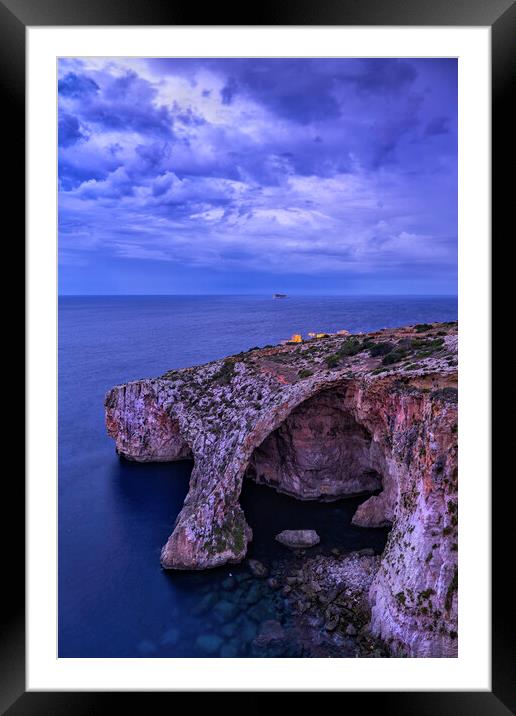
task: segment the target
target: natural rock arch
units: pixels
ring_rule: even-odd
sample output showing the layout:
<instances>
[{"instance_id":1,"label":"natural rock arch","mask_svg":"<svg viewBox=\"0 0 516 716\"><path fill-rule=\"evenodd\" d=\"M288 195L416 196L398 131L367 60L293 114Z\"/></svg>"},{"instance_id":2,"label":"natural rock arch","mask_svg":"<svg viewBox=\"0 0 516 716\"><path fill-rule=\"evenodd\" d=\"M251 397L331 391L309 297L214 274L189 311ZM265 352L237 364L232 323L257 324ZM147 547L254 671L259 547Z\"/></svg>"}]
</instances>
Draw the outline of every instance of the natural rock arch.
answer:
<instances>
[{"instance_id":1,"label":"natural rock arch","mask_svg":"<svg viewBox=\"0 0 516 716\"><path fill-rule=\"evenodd\" d=\"M159 379L138 381L113 388L106 397L106 421L109 434L115 439L118 453L135 460L164 460L192 456L194 460L189 491L173 530L160 556L165 569L204 569L243 560L252 534L239 503L242 480L255 451L302 404L325 391L341 392L342 407L349 413L353 433L356 423L367 431L382 479L382 492L361 504L352 522L362 526L393 525L369 594L372 631L390 644L393 651L415 656L454 656L457 652L457 380L454 356L456 349L455 327L444 327L450 332L443 359L423 358L419 370L409 375L402 367L386 371L364 356L354 368L345 362L339 370L328 370L320 360L309 377L300 378L299 362L309 358L290 357L289 349L273 348L167 374ZM328 338L328 350L334 350L335 338Z\"/></svg>"},{"instance_id":2,"label":"natural rock arch","mask_svg":"<svg viewBox=\"0 0 516 716\"><path fill-rule=\"evenodd\" d=\"M360 455L354 454L355 461L346 472L347 479L339 482L347 483L339 493L339 488L333 490L329 480L320 484L328 494L308 494L296 489L281 490L301 499L335 498L341 496L375 491L382 487L382 477L388 473L390 461L383 451L389 448L375 434L374 420L370 426L356 411L354 403L357 396L355 383L339 376L331 380L326 377L296 386L296 392L290 391L289 399L280 401L263 418L259 416L249 430L227 431L220 436L206 435L192 442L194 461L189 490L182 510L176 521L173 532L161 552L161 564L168 569L204 569L243 560L252 535L239 502L243 480L249 467L253 465L253 455L301 410L316 399L333 402L333 410L341 413L345 431L361 436ZM393 509L391 489L378 496L376 514L356 523L371 526L382 526L391 523ZM361 465L358 476L353 473L355 465ZM392 485L392 480L386 479L386 486ZM206 451L206 440L210 447Z\"/></svg>"}]
</instances>

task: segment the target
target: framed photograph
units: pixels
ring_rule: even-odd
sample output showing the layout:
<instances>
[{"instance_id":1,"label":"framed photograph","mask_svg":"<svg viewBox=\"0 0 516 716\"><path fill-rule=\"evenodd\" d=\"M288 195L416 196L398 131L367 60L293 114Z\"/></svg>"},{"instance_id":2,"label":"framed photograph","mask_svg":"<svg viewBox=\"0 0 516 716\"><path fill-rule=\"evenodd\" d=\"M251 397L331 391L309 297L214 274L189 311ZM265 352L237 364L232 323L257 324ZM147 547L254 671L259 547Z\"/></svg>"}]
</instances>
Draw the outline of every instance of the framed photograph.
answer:
<instances>
[{"instance_id":1,"label":"framed photograph","mask_svg":"<svg viewBox=\"0 0 516 716\"><path fill-rule=\"evenodd\" d=\"M9 614L2 641L2 708L8 713L88 713L110 709L112 698L155 698L168 692L343 691L349 697L382 699L382 708L397 714L508 714L516 709L507 617L512 612L503 561L509 522L491 484L491 226L502 228L512 199L501 177L514 119L507 105L514 68L515 7L510 1L441 4L377 2L262 7L245 14L224 8L202 14L152 3L66 3L1 0L2 73L15 170L22 174L21 147L26 145L25 200L14 181L9 201L26 216L27 344L27 484L6 481L12 522L9 532ZM504 452L503 429L492 438Z\"/></svg>"}]
</instances>

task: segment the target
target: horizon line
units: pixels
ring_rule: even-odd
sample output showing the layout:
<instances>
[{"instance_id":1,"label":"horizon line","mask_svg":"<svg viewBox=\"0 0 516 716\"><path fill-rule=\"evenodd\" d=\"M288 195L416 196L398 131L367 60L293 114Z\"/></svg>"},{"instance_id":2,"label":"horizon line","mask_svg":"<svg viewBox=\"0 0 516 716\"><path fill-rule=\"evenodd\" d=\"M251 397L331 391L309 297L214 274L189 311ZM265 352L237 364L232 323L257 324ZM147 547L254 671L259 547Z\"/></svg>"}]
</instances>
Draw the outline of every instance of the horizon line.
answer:
<instances>
[{"instance_id":1,"label":"horizon line","mask_svg":"<svg viewBox=\"0 0 516 716\"><path fill-rule=\"evenodd\" d=\"M158 293L154 294L148 293L135 294L127 293L102 293L94 294L66 293L58 294L58 298L73 297L79 297L83 298L92 297L160 297L228 297L232 296L239 297L243 296L252 297L262 297L275 295L268 292L266 293L201 293L197 294L185 293ZM289 293L284 297L347 297L351 298L370 297L420 297L443 298L458 298L458 294L438 293L434 294L430 293L371 293L355 294L351 293L345 294Z\"/></svg>"}]
</instances>

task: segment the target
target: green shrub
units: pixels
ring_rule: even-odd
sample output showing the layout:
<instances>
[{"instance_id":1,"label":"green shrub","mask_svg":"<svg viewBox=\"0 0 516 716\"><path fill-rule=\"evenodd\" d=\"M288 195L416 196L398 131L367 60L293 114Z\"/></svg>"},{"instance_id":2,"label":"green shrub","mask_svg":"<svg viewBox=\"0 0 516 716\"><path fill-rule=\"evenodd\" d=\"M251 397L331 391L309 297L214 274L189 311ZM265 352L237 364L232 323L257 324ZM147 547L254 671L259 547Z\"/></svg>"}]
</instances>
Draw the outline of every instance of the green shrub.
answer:
<instances>
[{"instance_id":1,"label":"green shrub","mask_svg":"<svg viewBox=\"0 0 516 716\"><path fill-rule=\"evenodd\" d=\"M338 366L339 362L339 356L336 354L335 354L328 356L325 360L326 364L328 368L334 368Z\"/></svg>"},{"instance_id":2,"label":"green shrub","mask_svg":"<svg viewBox=\"0 0 516 716\"><path fill-rule=\"evenodd\" d=\"M418 349L418 348L429 349L433 350L441 348L444 344L444 339L442 338L428 339L430 338L417 338L411 340L410 344L411 348Z\"/></svg>"},{"instance_id":3,"label":"green shrub","mask_svg":"<svg viewBox=\"0 0 516 716\"><path fill-rule=\"evenodd\" d=\"M425 332L432 329L434 327L430 324L426 323L421 323L423 324L417 324L415 325L415 329L417 333Z\"/></svg>"},{"instance_id":4,"label":"green shrub","mask_svg":"<svg viewBox=\"0 0 516 716\"><path fill-rule=\"evenodd\" d=\"M397 346L398 348L405 349L410 349L412 346L413 339L409 338L403 338L398 341Z\"/></svg>"},{"instance_id":5,"label":"green shrub","mask_svg":"<svg viewBox=\"0 0 516 716\"><path fill-rule=\"evenodd\" d=\"M226 385L230 383L234 373L235 367L234 362L229 360L225 360L222 365L220 369L212 378L220 385Z\"/></svg>"},{"instance_id":6,"label":"green shrub","mask_svg":"<svg viewBox=\"0 0 516 716\"><path fill-rule=\"evenodd\" d=\"M311 377L309 376L313 375L312 371L311 371L307 369L301 369L298 373L299 378L303 379L306 378Z\"/></svg>"},{"instance_id":7,"label":"green shrub","mask_svg":"<svg viewBox=\"0 0 516 716\"><path fill-rule=\"evenodd\" d=\"M359 340L353 337L346 340L337 351L336 355L344 357L353 356L359 353L364 350Z\"/></svg>"},{"instance_id":8,"label":"green shrub","mask_svg":"<svg viewBox=\"0 0 516 716\"><path fill-rule=\"evenodd\" d=\"M428 589L423 591L419 592L419 597L424 600L426 600L431 596L435 594L435 590L431 588Z\"/></svg>"},{"instance_id":9,"label":"green shrub","mask_svg":"<svg viewBox=\"0 0 516 716\"><path fill-rule=\"evenodd\" d=\"M409 352L399 349L397 349L392 351L383 357L382 361L382 365L391 365L398 362L407 356Z\"/></svg>"},{"instance_id":10,"label":"green shrub","mask_svg":"<svg viewBox=\"0 0 516 716\"><path fill-rule=\"evenodd\" d=\"M372 357L384 356L391 352L395 346L392 342L385 341L387 342L381 342L373 344L369 349L369 352Z\"/></svg>"}]
</instances>

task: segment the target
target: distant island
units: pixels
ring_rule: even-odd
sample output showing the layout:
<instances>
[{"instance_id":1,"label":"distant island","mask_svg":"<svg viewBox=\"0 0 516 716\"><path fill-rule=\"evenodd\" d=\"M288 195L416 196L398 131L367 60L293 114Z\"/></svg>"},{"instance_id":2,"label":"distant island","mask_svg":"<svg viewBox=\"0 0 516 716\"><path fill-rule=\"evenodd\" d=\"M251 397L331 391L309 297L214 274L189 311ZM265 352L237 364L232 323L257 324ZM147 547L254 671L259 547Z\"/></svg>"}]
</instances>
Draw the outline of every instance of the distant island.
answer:
<instances>
[{"instance_id":1,"label":"distant island","mask_svg":"<svg viewBox=\"0 0 516 716\"><path fill-rule=\"evenodd\" d=\"M273 296L274 299L278 299L287 298L287 294L281 293L274 293Z\"/></svg>"},{"instance_id":2,"label":"distant island","mask_svg":"<svg viewBox=\"0 0 516 716\"><path fill-rule=\"evenodd\" d=\"M342 638L358 629L382 641L391 656L444 657L457 656L457 322L420 324L353 335L344 330L336 334L312 334L305 340L298 334L285 344L256 348L217 361L114 387L105 398L106 426L120 456L142 462L194 459L189 494L160 557L165 569L198 570L243 561L252 534L238 500L244 476L302 500L331 500L366 493L372 495L357 508L352 523L362 527L391 526L387 544L381 556L358 552L311 559L309 547L319 540L313 530L277 536L279 540L304 554L304 568L293 575L273 575L273 580L292 597L295 608L323 619L327 630L342 630Z\"/></svg>"}]
</instances>

